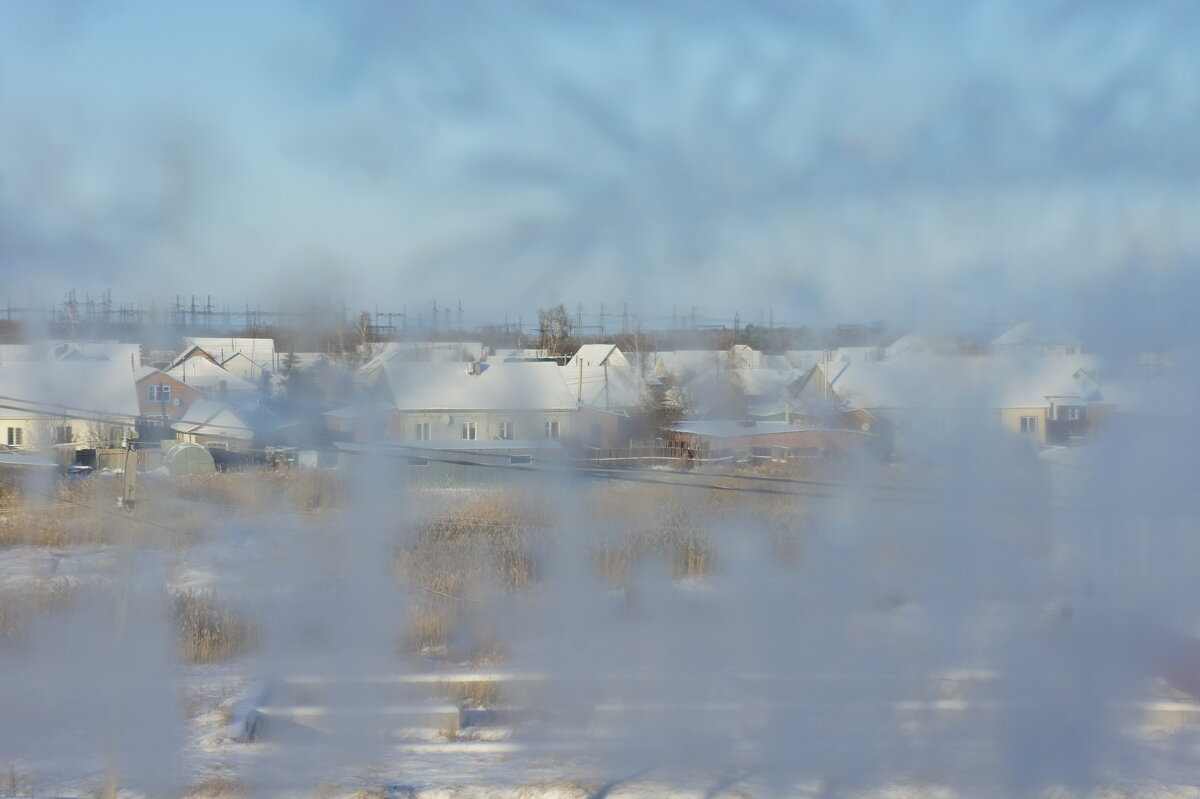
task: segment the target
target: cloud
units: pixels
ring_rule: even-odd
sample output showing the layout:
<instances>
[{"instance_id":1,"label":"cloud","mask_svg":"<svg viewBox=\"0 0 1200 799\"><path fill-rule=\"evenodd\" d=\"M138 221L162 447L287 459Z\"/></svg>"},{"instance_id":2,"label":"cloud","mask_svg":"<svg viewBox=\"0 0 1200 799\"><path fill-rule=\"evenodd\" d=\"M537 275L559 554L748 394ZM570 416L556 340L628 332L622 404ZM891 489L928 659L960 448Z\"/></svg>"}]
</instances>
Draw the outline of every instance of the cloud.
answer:
<instances>
[{"instance_id":1,"label":"cloud","mask_svg":"<svg viewBox=\"0 0 1200 799\"><path fill-rule=\"evenodd\" d=\"M923 3L900 8L872 3L587 6L530 2L516 5L364 3L346 7L266 5L231 32L225 7L159 12L154 45L140 41L136 2L109 18L79 15L49 66L43 51L22 46L1 61L0 101L20 122L0 135L0 208L14 237L1 255L6 271L30 260L56 286L97 276L119 290L169 294L192 291L267 303L279 285L313 282L299 273L314 259L330 264L349 303L401 305L460 299L479 321L557 301L633 305L646 316L678 303L725 315L771 302L782 319L908 318L914 302L929 320L976 316L988 307L1013 317L1041 310L1043 294L1068 297L1081 280L1107 281L1128 268L1182 269L1200 251L1200 237L1189 223L1198 164L1190 136L1197 120L1196 61L1185 33L1200 12L1183 2L1152 11L1120 4ZM47 114L88 120L47 137L38 130ZM33 179L24 165L50 159L52 179ZM107 69L77 69L123 52ZM68 158L39 152L55 140Z\"/></svg>"}]
</instances>

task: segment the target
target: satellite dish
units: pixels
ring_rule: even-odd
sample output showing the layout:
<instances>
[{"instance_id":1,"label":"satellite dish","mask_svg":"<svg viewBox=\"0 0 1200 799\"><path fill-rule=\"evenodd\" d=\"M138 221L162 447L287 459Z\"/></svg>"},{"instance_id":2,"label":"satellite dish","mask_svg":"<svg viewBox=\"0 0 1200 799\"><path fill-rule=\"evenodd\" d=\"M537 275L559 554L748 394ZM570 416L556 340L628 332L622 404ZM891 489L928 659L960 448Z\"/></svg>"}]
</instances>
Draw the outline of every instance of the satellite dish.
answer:
<instances>
[{"instance_id":1,"label":"satellite dish","mask_svg":"<svg viewBox=\"0 0 1200 799\"><path fill-rule=\"evenodd\" d=\"M448 414L442 416L442 423L447 427L451 425L454 419Z\"/></svg>"},{"instance_id":2,"label":"satellite dish","mask_svg":"<svg viewBox=\"0 0 1200 799\"><path fill-rule=\"evenodd\" d=\"M865 432L870 430L870 424L866 422L864 422L861 426L861 430Z\"/></svg>"}]
</instances>

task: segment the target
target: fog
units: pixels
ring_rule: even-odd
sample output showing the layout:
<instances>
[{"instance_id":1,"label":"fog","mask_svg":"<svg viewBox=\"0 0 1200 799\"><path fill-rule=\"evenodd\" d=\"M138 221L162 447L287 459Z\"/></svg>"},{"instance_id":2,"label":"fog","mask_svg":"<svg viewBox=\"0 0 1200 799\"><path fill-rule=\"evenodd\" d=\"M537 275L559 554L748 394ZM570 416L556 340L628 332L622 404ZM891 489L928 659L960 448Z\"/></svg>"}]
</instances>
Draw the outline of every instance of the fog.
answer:
<instances>
[{"instance_id":1,"label":"fog","mask_svg":"<svg viewBox=\"0 0 1200 799\"><path fill-rule=\"evenodd\" d=\"M1195 729L1153 716L1152 702L1194 704L1200 684L1200 598L1194 577L1198 512L1194 301L1200 255L1199 60L1193 42L1200 8L1188 2L763 3L212 3L188 8L141 2L0 4L0 268L5 336L59 339L68 291L154 309L154 321L127 338L179 349L166 311L178 297L212 297L232 308L338 307L425 315L462 304L461 336L563 303L594 328L665 330L671 317L812 329L879 321L892 341L905 331L986 340L1026 318L1065 324L1098 360L1113 420L1083 446L1034 454L994 430L945 423L910 437L902 458L854 457L831 473L722 479L720 472L639 469L632 477L543 465L497 493L411 484L411 454L369 445L340 458L337 502L297 508L286 485L198 488L146 472L135 514L116 509L108 488L79 500L42 481L5 508L0 592L0 784L27 795L95 793L109 770L135 796L173 795L217 773L257 796L306 795L330 783L390 791L513 790L580 781L589 796L640 783L701 795L854 796L897 789L984 797L1145 790L1194 784ZM470 714L503 729L503 754L414 749L374 711L418 702L406 688L370 695L361 682L474 671L512 678ZM181 595L216 598L249 644L213 662L180 657ZM266 717L258 741L232 742L221 730L256 702L269 709L315 706L332 712L319 731ZM57 403L109 416L105 398L83 389ZM69 532L31 545L18 528L34 518ZM0 358L0 403L40 402L11 388L12 365ZM1168 375L1148 382L1141 357L1169 355ZM466 731L421 743L481 744Z\"/></svg>"}]
</instances>

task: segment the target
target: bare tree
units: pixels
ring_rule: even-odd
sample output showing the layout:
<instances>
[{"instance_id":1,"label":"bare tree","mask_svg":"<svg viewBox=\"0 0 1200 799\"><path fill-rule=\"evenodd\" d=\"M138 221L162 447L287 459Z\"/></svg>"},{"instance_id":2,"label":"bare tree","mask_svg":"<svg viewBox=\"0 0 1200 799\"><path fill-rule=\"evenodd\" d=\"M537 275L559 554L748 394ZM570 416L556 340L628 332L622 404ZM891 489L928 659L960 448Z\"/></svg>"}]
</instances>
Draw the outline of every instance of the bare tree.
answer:
<instances>
[{"instance_id":1,"label":"bare tree","mask_svg":"<svg viewBox=\"0 0 1200 799\"><path fill-rule=\"evenodd\" d=\"M552 308L539 310L539 323L540 347L548 355L556 357L563 357L570 356L576 348L571 321L563 305L560 304Z\"/></svg>"}]
</instances>

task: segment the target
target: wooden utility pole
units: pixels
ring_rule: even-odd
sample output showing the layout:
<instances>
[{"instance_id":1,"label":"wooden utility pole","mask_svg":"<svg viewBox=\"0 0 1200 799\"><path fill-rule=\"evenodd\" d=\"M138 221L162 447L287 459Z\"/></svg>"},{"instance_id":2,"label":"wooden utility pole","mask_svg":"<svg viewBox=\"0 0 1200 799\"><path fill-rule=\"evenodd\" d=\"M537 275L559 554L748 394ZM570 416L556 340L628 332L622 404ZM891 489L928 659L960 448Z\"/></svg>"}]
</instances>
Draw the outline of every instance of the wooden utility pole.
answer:
<instances>
[{"instance_id":1,"label":"wooden utility pole","mask_svg":"<svg viewBox=\"0 0 1200 799\"><path fill-rule=\"evenodd\" d=\"M125 668L125 652L127 645L129 608L132 578L133 541L134 533L132 521L125 526L119 553L119 572L116 587L117 594L115 598L111 664L112 669L111 712L105 783L102 793L102 799L117 799L121 731L124 727L122 716L125 711L124 693L122 681ZM134 448L135 434L126 438L122 495L118 500L118 505L127 512L133 512L136 500L137 453Z\"/></svg>"}]
</instances>

